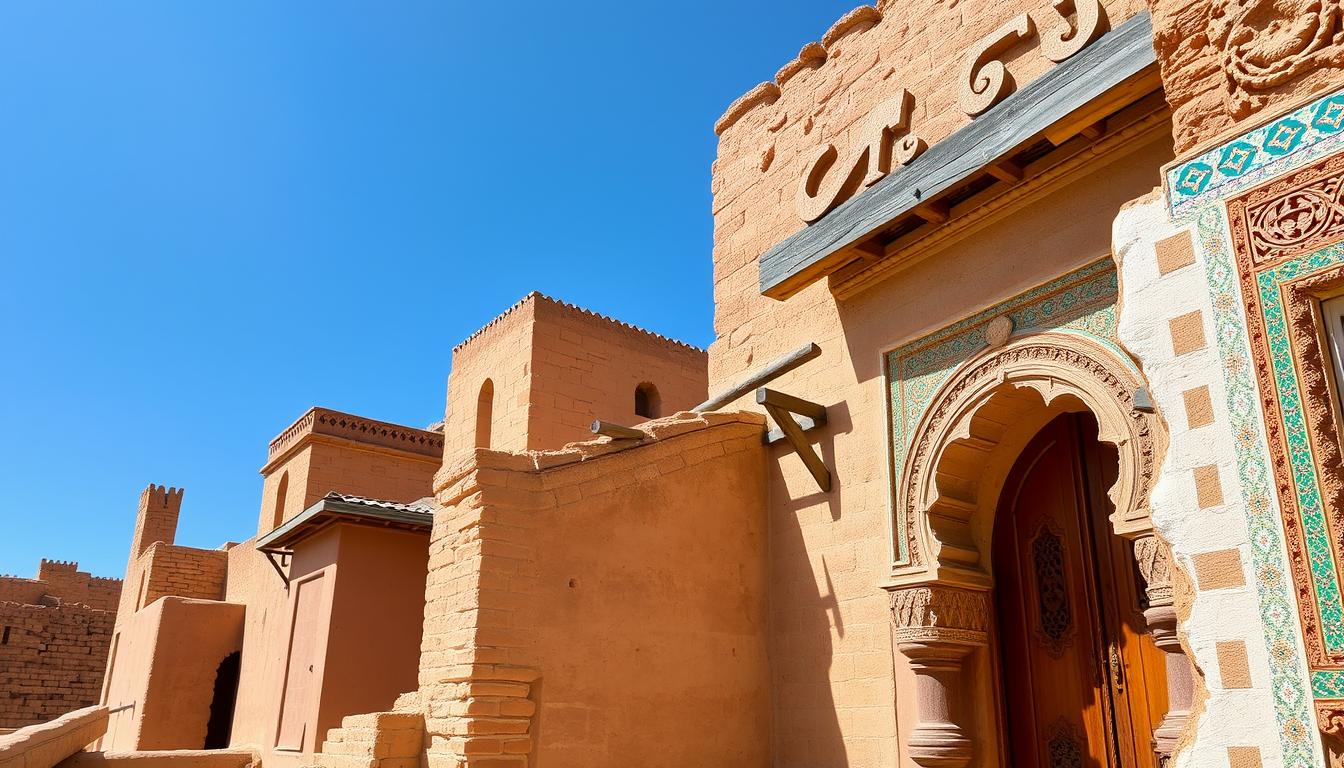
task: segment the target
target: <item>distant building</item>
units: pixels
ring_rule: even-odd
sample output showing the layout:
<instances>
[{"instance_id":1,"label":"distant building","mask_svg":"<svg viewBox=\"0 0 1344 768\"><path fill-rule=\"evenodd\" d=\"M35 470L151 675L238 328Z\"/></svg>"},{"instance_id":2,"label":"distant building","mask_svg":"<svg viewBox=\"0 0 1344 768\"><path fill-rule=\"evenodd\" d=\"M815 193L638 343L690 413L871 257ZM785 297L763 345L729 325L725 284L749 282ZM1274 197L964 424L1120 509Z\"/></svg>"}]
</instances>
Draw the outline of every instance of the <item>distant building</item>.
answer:
<instances>
[{"instance_id":1,"label":"distant building","mask_svg":"<svg viewBox=\"0 0 1344 768\"><path fill-rule=\"evenodd\" d=\"M95 577L78 570L78 563L42 559L35 580L0 575L0 729L13 729L46 721L76 709L99 702L116 610L122 584L120 579Z\"/></svg>"}]
</instances>

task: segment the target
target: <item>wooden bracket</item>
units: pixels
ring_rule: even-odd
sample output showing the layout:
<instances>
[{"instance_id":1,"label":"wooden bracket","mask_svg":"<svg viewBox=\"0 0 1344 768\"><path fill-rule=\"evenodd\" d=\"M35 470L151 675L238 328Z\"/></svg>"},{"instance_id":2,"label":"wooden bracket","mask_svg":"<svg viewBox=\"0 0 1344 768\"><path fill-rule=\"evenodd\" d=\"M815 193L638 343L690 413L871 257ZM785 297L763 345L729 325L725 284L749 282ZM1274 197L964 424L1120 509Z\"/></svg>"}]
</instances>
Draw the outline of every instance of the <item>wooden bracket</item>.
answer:
<instances>
[{"instance_id":1,"label":"wooden bracket","mask_svg":"<svg viewBox=\"0 0 1344 768\"><path fill-rule=\"evenodd\" d=\"M285 569L289 564L289 560L292 554L292 550L274 549L267 548L259 550L266 555L268 561L283 581L287 589L291 580Z\"/></svg>"},{"instance_id":2,"label":"wooden bracket","mask_svg":"<svg viewBox=\"0 0 1344 768\"><path fill-rule=\"evenodd\" d=\"M801 459L822 491L829 492L831 488L831 474L806 438L804 431L826 423L826 410L824 406L779 392L762 386L756 393L756 402L763 406L778 426L781 433ZM766 443L771 442L771 432L765 438ZM795 419L795 415L804 419L804 424Z\"/></svg>"},{"instance_id":3,"label":"wooden bracket","mask_svg":"<svg viewBox=\"0 0 1344 768\"><path fill-rule=\"evenodd\" d=\"M595 419L591 426L591 431L595 434L602 435L616 439L645 439L648 434L640 430L613 423Z\"/></svg>"}]
</instances>

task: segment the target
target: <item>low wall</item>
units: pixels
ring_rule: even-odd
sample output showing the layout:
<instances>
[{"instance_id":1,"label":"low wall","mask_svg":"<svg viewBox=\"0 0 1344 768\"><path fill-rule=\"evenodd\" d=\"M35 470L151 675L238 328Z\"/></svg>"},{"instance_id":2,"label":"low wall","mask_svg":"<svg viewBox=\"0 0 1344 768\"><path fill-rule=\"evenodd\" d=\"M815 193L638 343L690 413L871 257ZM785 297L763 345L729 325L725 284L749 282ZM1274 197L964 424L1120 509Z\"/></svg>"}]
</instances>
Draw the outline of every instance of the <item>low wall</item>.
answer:
<instances>
[{"instance_id":1,"label":"low wall","mask_svg":"<svg viewBox=\"0 0 1344 768\"><path fill-rule=\"evenodd\" d=\"M554 452L508 454L479 450L447 466L439 476L420 674L422 708L426 713L429 767L560 765L603 767L765 766L769 764L769 681L766 641L767 546L764 420L755 414L682 414L642 425L652 436L644 441L597 441Z\"/></svg>"},{"instance_id":2,"label":"low wall","mask_svg":"<svg viewBox=\"0 0 1344 768\"><path fill-rule=\"evenodd\" d=\"M93 706L71 712L51 721L23 728L5 736L0 736L0 768L51 768L98 739L106 728L108 721L108 709L102 706Z\"/></svg>"}]
</instances>

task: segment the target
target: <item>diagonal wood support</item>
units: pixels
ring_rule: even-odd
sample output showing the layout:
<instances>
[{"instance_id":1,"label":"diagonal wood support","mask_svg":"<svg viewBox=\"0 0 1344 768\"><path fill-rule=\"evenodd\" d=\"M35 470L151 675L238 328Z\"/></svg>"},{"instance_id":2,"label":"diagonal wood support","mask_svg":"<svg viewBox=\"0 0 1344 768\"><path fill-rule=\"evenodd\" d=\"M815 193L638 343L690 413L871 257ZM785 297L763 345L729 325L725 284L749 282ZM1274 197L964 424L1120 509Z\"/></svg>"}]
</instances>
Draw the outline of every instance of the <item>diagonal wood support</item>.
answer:
<instances>
[{"instance_id":1,"label":"diagonal wood support","mask_svg":"<svg viewBox=\"0 0 1344 768\"><path fill-rule=\"evenodd\" d=\"M756 393L756 402L763 406L778 426L783 436L799 456L823 492L829 492L831 488L831 474L806 437L804 430L826 424L826 410L824 406L761 386ZM803 420L806 426L795 419L795 414ZM770 435L766 435L766 442L772 442Z\"/></svg>"}]
</instances>

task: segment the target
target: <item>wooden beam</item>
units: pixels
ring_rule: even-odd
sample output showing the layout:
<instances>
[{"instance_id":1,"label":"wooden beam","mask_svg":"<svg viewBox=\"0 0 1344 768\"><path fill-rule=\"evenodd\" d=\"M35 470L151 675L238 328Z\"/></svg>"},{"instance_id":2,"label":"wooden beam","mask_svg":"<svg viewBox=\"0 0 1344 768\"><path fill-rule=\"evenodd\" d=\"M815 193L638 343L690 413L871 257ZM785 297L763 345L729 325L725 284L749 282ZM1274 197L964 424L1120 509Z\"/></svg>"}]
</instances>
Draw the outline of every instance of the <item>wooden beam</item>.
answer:
<instances>
[{"instance_id":1,"label":"wooden beam","mask_svg":"<svg viewBox=\"0 0 1344 768\"><path fill-rule=\"evenodd\" d=\"M1044 74L864 192L843 203L820 220L770 249L759 260L760 292L774 298L786 298L851 258L854 245L928 200L959 185L987 167L1004 159L1061 121L1089 112L1091 104L1110 101L1108 94L1119 87L1129 99L1133 83L1155 70L1156 60L1151 41L1152 29L1150 14L1142 12ZM1090 115L1079 128L1094 124L1105 115Z\"/></svg>"},{"instance_id":2,"label":"wooden beam","mask_svg":"<svg viewBox=\"0 0 1344 768\"><path fill-rule=\"evenodd\" d=\"M815 343L808 343L780 356L726 388L721 390L692 410L699 412L712 412L781 375L788 372L821 355L821 348Z\"/></svg>"},{"instance_id":3,"label":"wooden beam","mask_svg":"<svg viewBox=\"0 0 1344 768\"><path fill-rule=\"evenodd\" d=\"M1013 183L1020 181L1024 178L1025 174L1024 170L1021 165L1009 159L1004 159L988 165L985 170L992 176L1002 181Z\"/></svg>"},{"instance_id":4,"label":"wooden beam","mask_svg":"<svg viewBox=\"0 0 1344 768\"><path fill-rule=\"evenodd\" d=\"M591 426L592 433L618 439L630 439L641 440L649 436L644 431L601 420L594 420Z\"/></svg>"},{"instance_id":5,"label":"wooden beam","mask_svg":"<svg viewBox=\"0 0 1344 768\"><path fill-rule=\"evenodd\" d=\"M802 416L794 418L803 432L806 433L817 427L824 425L824 420L820 423L809 417ZM785 439L786 437L782 429L775 429L768 432L764 438L764 443L768 445L773 444Z\"/></svg>"},{"instance_id":6,"label":"wooden beam","mask_svg":"<svg viewBox=\"0 0 1344 768\"><path fill-rule=\"evenodd\" d=\"M929 223L940 224L947 221L950 215L950 207L945 201L933 201L914 207L914 213Z\"/></svg>"},{"instance_id":7,"label":"wooden beam","mask_svg":"<svg viewBox=\"0 0 1344 768\"><path fill-rule=\"evenodd\" d=\"M824 422L826 417L826 409L822 405L767 388L762 387L757 390L756 399L757 403L764 406L782 408L790 412Z\"/></svg>"},{"instance_id":8,"label":"wooden beam","mask_svg":"<svg viewBox=\"0 0 1344 768\"><path fill-rule=\"evenodd\" d=\"M824 492L829 492L831 488L831 477L830 473L805 436L802 429L787 409L773 404L765 404L766 410L775 421L793 449L799 456L819 487Z\"/></svg>"}]
</instances>

